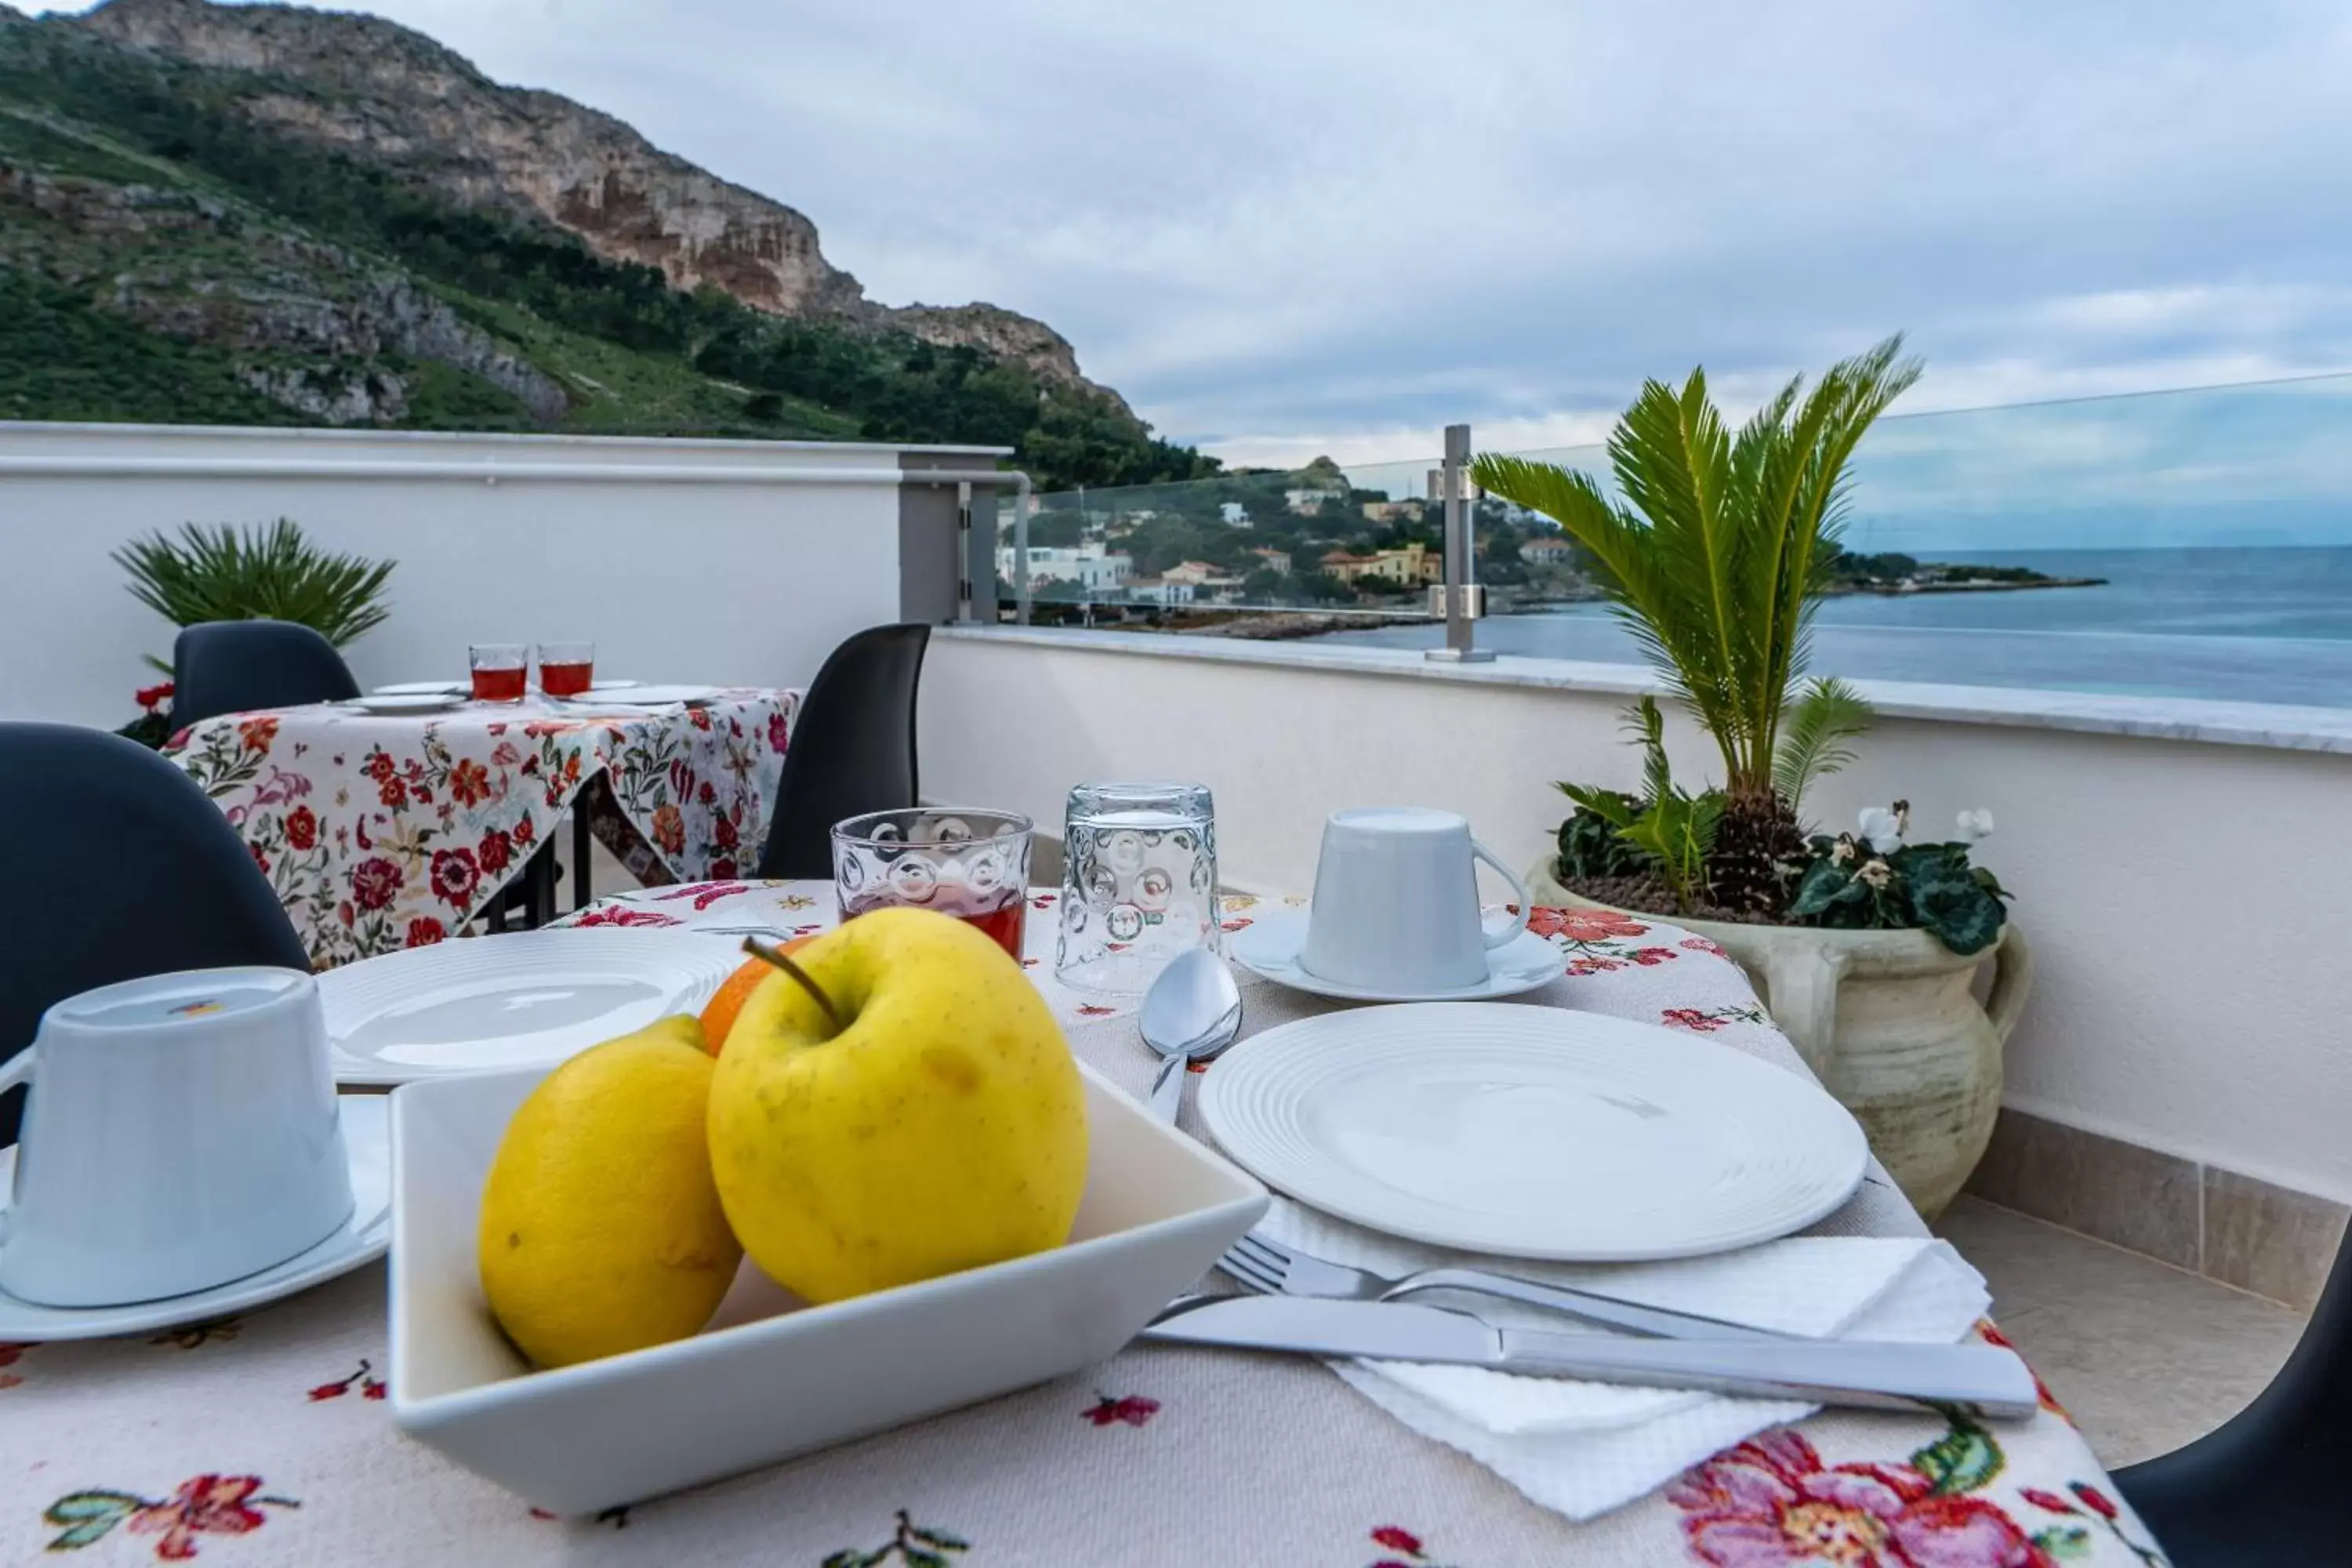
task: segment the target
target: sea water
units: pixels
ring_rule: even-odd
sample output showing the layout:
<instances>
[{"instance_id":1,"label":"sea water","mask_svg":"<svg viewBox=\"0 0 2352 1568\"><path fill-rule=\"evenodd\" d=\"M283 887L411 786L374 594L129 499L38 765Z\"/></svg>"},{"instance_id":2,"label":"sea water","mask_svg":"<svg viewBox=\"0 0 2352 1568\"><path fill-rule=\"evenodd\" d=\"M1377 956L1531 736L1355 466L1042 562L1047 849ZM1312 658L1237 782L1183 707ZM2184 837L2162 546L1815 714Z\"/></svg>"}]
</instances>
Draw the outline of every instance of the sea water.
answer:
<instances>
[{"instance_id":1,"label":"sea water","mask_svg":"<svg viewBox=\"0 0 2352 1568\"><path fill-rule=\"evenodd\" d=\"M1821 606L1811 670L1851 678L2352 708L2352 547L2266 547L1978 552L1922 551L1920 559L2023 565L2054 577L2107 579L2095 587L1833 597ZM1633 664L1643 663L1639 649L1604 605L1580 605L1480 622L1478 644L1507 655ZM1325 641L1423 647L1443 645L1442 626L1411 626L1334 634Z\"/></svg>"}]
</instances>

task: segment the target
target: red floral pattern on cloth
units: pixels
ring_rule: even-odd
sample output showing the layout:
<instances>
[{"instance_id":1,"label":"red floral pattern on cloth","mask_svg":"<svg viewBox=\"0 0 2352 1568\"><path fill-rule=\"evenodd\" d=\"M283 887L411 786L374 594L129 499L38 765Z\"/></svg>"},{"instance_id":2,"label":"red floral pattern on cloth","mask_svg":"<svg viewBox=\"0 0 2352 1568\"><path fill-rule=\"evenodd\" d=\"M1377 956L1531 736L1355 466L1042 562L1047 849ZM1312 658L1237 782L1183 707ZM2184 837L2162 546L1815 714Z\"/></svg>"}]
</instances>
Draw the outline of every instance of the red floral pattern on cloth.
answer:
<instances>
[{"instance_id":1,"label":"red floral pattern on cloth","mask_svg":"<svg viewBox=\"0 0 2352 1568\"><path fill-rule=\"evenodd\" d=\"M1916 1451L1903 1463L1867 1461L1826 1466L1808 1437L1786 1427L1766 1432L1696 1466L1667 1488L1666 1498L1680 1512L1691 1556L1716 1568L1795 1568L1828 1564L1839 1568L2049 1568L2086 1556L2095 1545L2088 1527L2065 1520L2032 1531L1987 1492L2006 1469L2007 1458L1990 1430L1957 1417L1942 1438ZM2133 1539L2118 1507L2093 1484L2069 1482L2073 1501L2047 1488L2022 1487L2017 1494L2027 1505L2062 1515L2095 1515L2122 1546L2144 1563L2161 1564L2161 1552Z\"/></svg>"},{"instance_id":2,"label":"red floral pattern on cloth","mask_svg":"<svg viewBox=\"0 0 2352 1568\"><path fill-rule=\"evenodd\" d=\"M481 913L585 790L610 807L590 813L594 830L642 879L686 880L735 871L747 847L762 843L798 695L788 691L740 690L723 693L708 707L667 713L585 717L538 707L470 708L422 719L362 715L333 705L203 721L177 736L164 752L208 792L243 837L320 967L445 939Z\"/></svg>"},{"instance_id":3,"label":"red floral pattern on cloth","mask_svg":"<svg viewBox=\"0 0 2352 1568\"><path fill-rule=\"evenodd\" d=\"M1628 966L1654 967L1681 956L1674 947L1639 942L1653 930L1653 925L1615 910L1570 909L1538 906L1528 910L1528 931L1547 939L1568 955L1566 973L1571 977L1583 977L1619 970Z\"/></svg>"},{"instance_id":4,"label":"red floral pattern on cloth","mask_svg":"<svg viewBox=\"0 0 2352 1568\"><path fill-rule=\"evenodd\" d=\"M1424 1541L1413 1532L1397 1525L1390 1524L1375 1527L1368 1532L1370 1540L1383 1550L1383 1555L1371 1564L1372 1568L1442 1568L1429 1554Z\"/></svg>"},{"instance_id":5,"label":"red floral pattern on cloth","mask_svg":"<svg viewBox=\"0 0 2352 1568\"><path fill-rule=\"evenodd\" d=\"M153 1556L166 1562L184 1561L198 1556L198 1535L239 1535L261 1529L268 1518L264 1507L299 1508L294 1499L262 1494L260 1477L204 1474L182 1482L170 1498L155 1502L128 1492L87 1490L60 1497L44 1510L43 1519L64 1531L47 1543L49 1552L74 1551L91 1545L122 1524L131 1534L159 1536Z\"/></svg>"},{"instance_id":6,"label":"red floral pattern on cloth","mask_svg":"<svg viewBox=\"0 0 2352 1568\"><path fill-rule=\"evenodd\" d=\"M309 1402L317 1403L341 1398L357 1389L363 1400L379 1401L386 1397L386 1384L372 1374L373 1361L362 1357L354 1371L342 1379L315 1385L309 1390L306 1396Z\"/></svg>"},{"instance_id":7,"label":"red floral pattern on cloth","mask_svg":"<svg viewBox=\"0 0 2352 1568\"><path fill-rule=\"evenodd\" d=\"M1161 1407L1158 1401L1137 1395L1117 1396L1099 1394L1097 1403L1080 1414L1097 1428L1120 1424L1137 1427L1144 1426Z\"/></svg>"}]
</instances>

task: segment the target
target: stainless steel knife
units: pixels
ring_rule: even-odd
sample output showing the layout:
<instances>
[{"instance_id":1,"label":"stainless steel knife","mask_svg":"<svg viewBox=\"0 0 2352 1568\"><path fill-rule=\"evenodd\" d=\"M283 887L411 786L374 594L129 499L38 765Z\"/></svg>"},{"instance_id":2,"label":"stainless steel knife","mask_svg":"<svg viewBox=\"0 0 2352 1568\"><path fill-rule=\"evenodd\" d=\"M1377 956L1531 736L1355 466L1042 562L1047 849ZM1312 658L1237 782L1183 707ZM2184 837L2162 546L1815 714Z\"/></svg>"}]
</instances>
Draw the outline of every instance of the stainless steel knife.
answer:
<instances>
[{"instance_id":1,"label":"stainless steel knife","mask_svg":"<svg viewBox=\"0 0 2352 1568\"><path fill-rule=\"evenodd\" d=\"M1144 1338L1234 1348L1411 1362L1477 1365L1506 1373L1867 1408L1954 1410L1989 1419L2026 1419L2039 1407L2033 1376L2016 1353L1989 1345L1798 1340L1640 1340L1493 1327L1466 1314L1407 1304L1273 1296L1180 1298L1141 1331Z\"/></svg>"}]
</instances>

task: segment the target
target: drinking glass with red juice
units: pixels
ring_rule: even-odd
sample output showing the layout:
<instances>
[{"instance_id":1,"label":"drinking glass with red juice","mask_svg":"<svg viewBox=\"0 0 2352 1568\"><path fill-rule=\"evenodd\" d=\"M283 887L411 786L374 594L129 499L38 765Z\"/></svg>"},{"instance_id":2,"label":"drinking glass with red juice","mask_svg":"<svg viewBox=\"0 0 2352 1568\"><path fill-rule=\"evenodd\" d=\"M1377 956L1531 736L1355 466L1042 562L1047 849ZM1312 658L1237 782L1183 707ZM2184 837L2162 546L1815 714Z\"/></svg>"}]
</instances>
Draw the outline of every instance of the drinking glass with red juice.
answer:
<instances>
[{"instance_id":1,"label":"drinking glass with red juice","mask_svg":"<svg viewBox=\"0 0 2352 1568\"><path fill-rule=\"evenodd\" d=\"M977 808L919 807L866 814L837 823L832 832L837 898L844 921L883 907L921 907L964 921L989 936L1017 961L1023 957L1033 825L1025 816Z\"/></svg>"}]
</instances>

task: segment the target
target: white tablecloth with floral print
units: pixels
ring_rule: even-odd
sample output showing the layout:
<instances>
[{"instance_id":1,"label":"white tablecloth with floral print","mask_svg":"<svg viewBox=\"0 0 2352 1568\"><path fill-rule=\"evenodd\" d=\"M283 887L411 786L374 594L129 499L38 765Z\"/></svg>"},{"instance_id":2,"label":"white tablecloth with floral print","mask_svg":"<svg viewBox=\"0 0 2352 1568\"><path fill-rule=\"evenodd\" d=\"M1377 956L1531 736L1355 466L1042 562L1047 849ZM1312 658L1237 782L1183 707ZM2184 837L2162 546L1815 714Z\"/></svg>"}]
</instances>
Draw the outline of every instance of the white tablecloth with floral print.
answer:
<instances>
[{"instance_id":1,"label":"white tablecloth with floral print","mask_svg":"<svg viewBox=\"0 0 2352 1568\"><path fill-rule=\"evenodd\" d=\"M276 891L318 967L443 940L487 909L572 806L586 810L598 834L642 881L734 876L759 858L799 695L790 690L737 689L689 709L601 712L531 700L519 705L468 704L445 714L393 717L332 704L215 717L176 734L164 751L220 805Z\"/></svg>"},{"instance_id":2,"label":"white tablecloth with floral print","mask_svg":"<svg viewBox=\"0 0 2352 1568\"><path fill-rule=\"evenodd\" d=\"M762 1568L1054 1568L1079 1564L1313 1564L1339 1568L1530 1568L1538 1564L1705 1564L1718 1568L2143 1568L2164 1560L2054 1401L2030 1422L1987 1428L1928 1418L1840 1413L1764 1432L1700 1463L1653 1495L1581 1525L1544 1510L1465 1457L1401 1426L1312 1361L1140 1344L1083 1373L756 1473L585 1519L547 1517L397 1435L384 1408L384 1283L380 1265L246 1317L112 1342L0 1347L0 1561L30 1563L61 1552L100 1563L203 1558L225 1567L340 1563L761 1564ZM1803 1065L1714 943L1671 927L1603 914L1538 910L1530 925L1563 949L1569 974L1527 999L1697 1031L1801 1073ZM734 883L634 895L589 911L584 923L830 925L835 905L827 885ZM1048 989L1079 1056L1124 1088L1140 1093L1157 1065L1137 1037L1129 1009ZM1889 1187L1868 1185L1819 1233L1918 1234L1919 1219ZM1332 1005L1255 981L1245 986L1251 1032ZM1049 967L1055 921L1031 920L1033 974ZM1234 900L1228 926L1248 921L1255 900Z\"/></svg>"}]
</instances>

